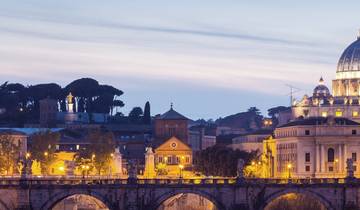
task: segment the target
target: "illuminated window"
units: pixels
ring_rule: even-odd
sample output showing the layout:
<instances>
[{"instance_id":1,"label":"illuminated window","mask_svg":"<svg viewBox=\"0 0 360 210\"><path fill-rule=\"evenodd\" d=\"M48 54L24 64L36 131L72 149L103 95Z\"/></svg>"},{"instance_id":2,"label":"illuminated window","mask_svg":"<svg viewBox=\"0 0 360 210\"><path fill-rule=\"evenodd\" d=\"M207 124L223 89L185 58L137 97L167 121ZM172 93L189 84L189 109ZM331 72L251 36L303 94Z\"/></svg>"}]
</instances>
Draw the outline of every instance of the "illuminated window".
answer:
<instances>
[{"instance_id":1,"label":"illuminated window","mask_svg":"<svg viewBox=\"0 0 360 210\"><path fill-rule=\"evenodd\" d=\"M78 145L76 145L76 150L79 150L80 146Z\"/></svg>"},{"instance_id":2,"label":"illuminated window","mask_svg":"<svg viewBox=\"0 0 360 210\"><path fill-rule=\"evenodd\" d=\"M342 111L336 111L335 114L336 117L342 117L343 114Z\"/></svg>"},{"instance_id":3,"label":"illuminated window","mask_svg":"<svg viewBox=\"0 0 360 210\"><path fill-rule=\"evenodd\" d=\"M353 111L352 116L354 117L358 117L359 114L358 111Z\"/></svg>"},{"instance_id":4,"label":"illuminated window","mask_svg":"<svg viewBox=\"0 0 360 210\"><path fill-rule=\"evenodd\" d=\"M327 112L325 111L324 110L321 114L322 117L327 117Z\"/></svg>"}]
</instances>

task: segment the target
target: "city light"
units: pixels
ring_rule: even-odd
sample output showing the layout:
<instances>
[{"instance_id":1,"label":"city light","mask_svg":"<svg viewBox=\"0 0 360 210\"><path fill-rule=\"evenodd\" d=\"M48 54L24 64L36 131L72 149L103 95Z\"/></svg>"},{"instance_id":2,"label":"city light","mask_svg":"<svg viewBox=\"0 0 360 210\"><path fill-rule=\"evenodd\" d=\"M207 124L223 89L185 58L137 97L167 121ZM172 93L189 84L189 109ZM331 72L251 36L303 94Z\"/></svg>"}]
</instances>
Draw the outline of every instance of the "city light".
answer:
<instances>
[{"instance_id":1,"label":"city light","mask_svg":"<svg viewBox=\"0 0 360 210\"><path fill-rule=\"evenodd\" d=\"M291 169L292 168L292 164L290 162L287 166L288 169Z\"/></svg>"},{"instance_id":2,"label":"city light","mask_svg":"<svg viewBox=\"0 0 360 210\"><path fill-rule=\"evenodd\" d=\"M62 166L60 166L59 169L60 171L64 171L66 169Z\"/></svg>"},{"instance_id":3,"label":"city light","mask_svg":"<svg viewBox=\"0 0 360 210\"><path fill-rule=\"evenodd\" d=\"M48 156L48 152L44 152L44 156Z\"/></svg>"},{"instance_id":4,"label":"city light","mask_svg":"<svg viewBox=\"0 0 360 210\"><path fill-rule=\"evenodd\" d=\"M26 159L30 158L31 155L28 151L26 154Z\"/></svg>"}]
</instances>

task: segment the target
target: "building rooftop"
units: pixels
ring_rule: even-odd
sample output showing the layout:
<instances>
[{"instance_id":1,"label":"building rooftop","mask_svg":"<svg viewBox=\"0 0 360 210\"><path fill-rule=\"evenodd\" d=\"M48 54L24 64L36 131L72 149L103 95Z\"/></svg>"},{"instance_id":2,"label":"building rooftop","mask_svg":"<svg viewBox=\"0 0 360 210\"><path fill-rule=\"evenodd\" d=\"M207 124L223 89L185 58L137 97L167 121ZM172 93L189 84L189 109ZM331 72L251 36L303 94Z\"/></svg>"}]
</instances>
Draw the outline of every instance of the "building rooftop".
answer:
<instances>
[{"instance_id":1,"label":"building rooftop","mask_svg":"<svg viewBox=\"0 0 360 210\"><path fill-rule=\"evenodd\" d=\"M279 128L295 126L318 125L360 125L360 123L358 123L349 119L345 118L324 117L311 117L309 118L296 120L283 125L279 127Z\"/></svg>"},{"instance_id":2,"label":"building rooftop","mask_svg":"<svg viewBox=\"0 0 360 210\"><path fill-rule=\"evenodd\" d=\"M188 118L175 111L172 106L172 104L170 110L163 114L158 117L158 119L169 120L189 120Z\"/></svg>"}]
</instances>

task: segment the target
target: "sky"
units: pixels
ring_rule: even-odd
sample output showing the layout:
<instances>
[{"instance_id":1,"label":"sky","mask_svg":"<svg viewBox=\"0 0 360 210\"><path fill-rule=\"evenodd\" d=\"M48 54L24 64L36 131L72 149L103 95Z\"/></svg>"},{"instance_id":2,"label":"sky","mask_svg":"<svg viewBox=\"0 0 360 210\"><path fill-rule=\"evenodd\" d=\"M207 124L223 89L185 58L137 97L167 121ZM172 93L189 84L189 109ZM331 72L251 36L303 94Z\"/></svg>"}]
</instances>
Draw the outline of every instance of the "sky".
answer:
<instances>
[{"instance_id":1,"label":"sky","mask_svg":"<svg viewBox=\"0 0 360 210\"><path fill-rule=\"evenodd\" d=\"M189 118L196 119L200 118L213 119L247 110L250 106L257 106L265 115L267 109L279 105L289 105L289 84L299 89L295 96L299 98L304 94L310 94L322 75L330 88L335 75L337 62L343 50L356 39L360 25L359 1L306 0L300 1L276 0L269 1L217 0L183 0L179 1L157 0L108 0L104 1L94 0L0 0L0 82L18 82L28 85L55 82L63 86L78 78L91 77L103 84L109 84L125 92L121 98L126 105L120 110L126 114L135 106L143 107L146 101L150 101L152 114L163 113L169 109L170 103L174 103L174 108Z\"/></svg>"}]
</instances>

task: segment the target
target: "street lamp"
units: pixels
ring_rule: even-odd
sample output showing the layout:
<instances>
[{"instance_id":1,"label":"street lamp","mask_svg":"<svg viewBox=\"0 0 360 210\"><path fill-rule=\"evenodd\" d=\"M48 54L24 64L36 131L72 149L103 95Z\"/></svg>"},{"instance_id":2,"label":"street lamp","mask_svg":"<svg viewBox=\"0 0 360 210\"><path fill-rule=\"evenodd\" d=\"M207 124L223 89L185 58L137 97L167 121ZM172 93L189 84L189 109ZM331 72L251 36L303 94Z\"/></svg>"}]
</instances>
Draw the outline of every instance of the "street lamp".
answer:
<instances>
[{"instance_id":1,"label":"street lamp","mask_svg":"<svg viewBox=\"0 0 360 210\"><path fill-rule=\"evenodd\" d=\"M180 172L180 180L182 177L182 171L184 167L184 166L180 164L179 166Z\"/></svg>"},{"instance_id":2,"label":"street lamp","mask_svg":"<svg viewBox=\"0 0 360 210\"><path fill-rule=\"evenodd\" d=\"M44 156L48 157L46 156L48 156L48 152L44 152Z\"/></svg>"},{"instance_id":3,"label":"street lamp","mask_svg":"<svg viewBox=\"0 0 360 210\"><path fill-rule=\"evenodd\" d=\"M288 177L290 180L291 176L291 173L292 165L290 162L287 166L288 170Z\"/></svg>"}]
</instances>

